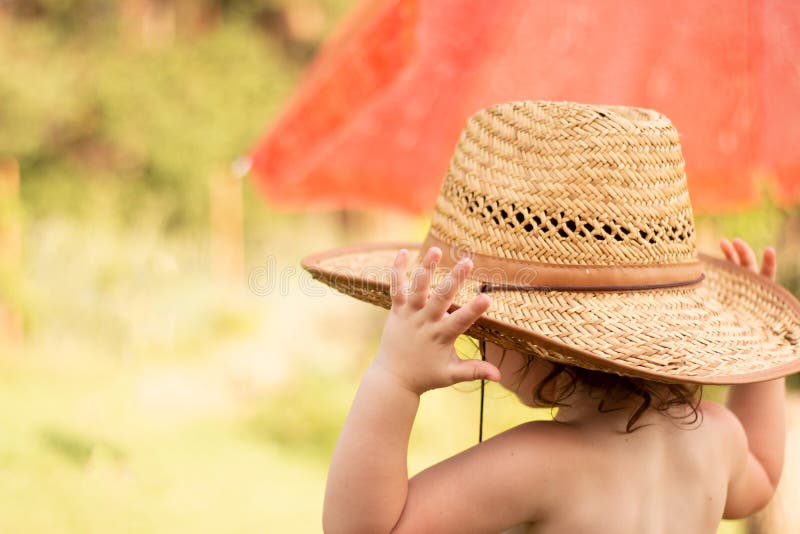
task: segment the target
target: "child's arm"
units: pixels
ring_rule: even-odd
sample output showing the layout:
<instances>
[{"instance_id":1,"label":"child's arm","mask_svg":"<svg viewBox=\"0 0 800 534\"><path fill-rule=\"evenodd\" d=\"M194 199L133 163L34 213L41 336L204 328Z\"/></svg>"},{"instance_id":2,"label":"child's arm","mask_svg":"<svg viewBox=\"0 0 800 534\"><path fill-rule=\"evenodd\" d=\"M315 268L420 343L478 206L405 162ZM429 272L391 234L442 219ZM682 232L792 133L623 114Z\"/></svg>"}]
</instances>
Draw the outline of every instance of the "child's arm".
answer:
<instances>
[{"instance_id":1,"label":"child's arm","mask_svg":"<svg viewBox=\"0 0 800 534\"><path fill-rule=\"evenodd\" d=\"M745 517L764 507L772 497L780 477L783 465L785 442L784 378L766 382L731 386L726 405L738 420L744 433L737 432L746 452L736 462L735 471L730 483L725 512L725 518ZM744 241L737 239L732 244L726 240L721 241L721 248L729 260L757 272L757 261L754 253ZM776 256L773 248L767 248L764 254L761 270L762 275L774 280L776 269Z\"/></svg>"},{"instance_id":2,"label":"child's arm","mask_svg":"<svg viewBox=\"0 0 800 534\"><path fill-rule=\"evenodd\" d=\"M471 270L471 261L460 262L428 297L431 276L441 256L440 249L430 248L414 278L411 290L407 288L405 271L408 263L408 251L401 251L395 260L392 276L392 306L375 360L364 376L337 444L328 477L322 522L327 533L389 532L394 529L405 507L408 492L407 453L408 442L421 394L428 390L480 378L499 380L499 371L489 363L477 360L459 360L452 343L490 306L489 295L481 294L453 313L446 313L459 287Z\"/></svg>"}]
</instances>

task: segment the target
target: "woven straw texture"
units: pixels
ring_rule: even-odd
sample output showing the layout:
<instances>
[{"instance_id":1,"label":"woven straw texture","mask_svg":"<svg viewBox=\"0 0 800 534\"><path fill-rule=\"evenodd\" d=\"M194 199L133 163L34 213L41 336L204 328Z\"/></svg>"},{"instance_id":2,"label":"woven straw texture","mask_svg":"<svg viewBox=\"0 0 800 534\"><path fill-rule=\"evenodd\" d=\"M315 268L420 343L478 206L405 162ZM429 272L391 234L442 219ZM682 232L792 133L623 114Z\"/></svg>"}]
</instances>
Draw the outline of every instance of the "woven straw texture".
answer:
<instances>
[{"instance_id":1,"label":"woven straw texture","mask_svg":"<svg viewBox=\"0 0 800 534\"><path fill-rule=\"evenodd\" d=\"M668 119L652 110L555 102L517 102L486 108L470 118L457 145L432 218L430 233L451 247L501 259L530 261L558 266L665 266L697 261L693 222L678 134ZM702 284L669 289L613 291L569 291L493 290L491 307L467 333L515 350L586 368L670 382L731 383L771 379L800 369L800 304L782 288L733 265L702 256L705 279ZM306 259L303 266L323 282L347 294L384 307L389 307L388 285L390 266L400 246L378 245L327 252ZM481 281L470 279L455 301L458 306L478 292Z\"/></svg>"},{"instance_id":2,"label":"woven straw texture","mask_svg":"<svg viewBox=\"0 0 800 534\"><path fill-rule=\"evenodd\" d=\"M695 247L692 215L678 133L666 116L644 109L551 102L518 102L489 107L470 118L460 137L435 208L430 232L440 239L478 253L558 264L659 264L685 262L694 259Z\"/></svg>"}]
</instances>

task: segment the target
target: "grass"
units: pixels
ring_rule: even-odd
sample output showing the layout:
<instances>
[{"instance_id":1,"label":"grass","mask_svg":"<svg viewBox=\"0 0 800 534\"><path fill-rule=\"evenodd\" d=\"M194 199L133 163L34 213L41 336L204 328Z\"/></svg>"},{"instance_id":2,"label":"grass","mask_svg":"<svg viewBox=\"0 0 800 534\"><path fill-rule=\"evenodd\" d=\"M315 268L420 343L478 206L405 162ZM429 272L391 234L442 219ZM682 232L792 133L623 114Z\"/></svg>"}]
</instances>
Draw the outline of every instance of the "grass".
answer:
<instances>
[{"instance_id":1,"label":"grass","mask_svg":"<svg viewBox=\"0 0 800 534\"><path fill-rule=\"evenodd\" d=\"M261 532L266 525L280 525L285 532L315 532L320 509L324 463L241 431L248 421L249 402L239 403L219 393L210 392L212 365L198 373L198 361L177 365L153 362L130 365L99 365L73 358L68 362L42 354L33 361L5 360L0 368L0 414L3 430L0 445L0 499L8 505L0 520L0 532Z\"/></svg>"}]
</instances>

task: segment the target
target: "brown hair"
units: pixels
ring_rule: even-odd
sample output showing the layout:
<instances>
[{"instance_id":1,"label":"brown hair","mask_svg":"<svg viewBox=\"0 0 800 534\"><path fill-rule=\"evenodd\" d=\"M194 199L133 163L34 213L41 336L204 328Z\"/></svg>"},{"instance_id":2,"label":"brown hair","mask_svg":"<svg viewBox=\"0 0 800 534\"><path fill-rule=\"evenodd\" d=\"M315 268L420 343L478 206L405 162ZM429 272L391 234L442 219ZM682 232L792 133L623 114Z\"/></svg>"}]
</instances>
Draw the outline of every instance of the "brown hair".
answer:
<instances>
[{"instance_id":1,"label":"brown hair","mask_svg":"<svg viewBox=\"0 0 800 534\"><path fill-rule=\"evenodd\" d=\"M567 406L564 402L580 385L600 393L598 411L603 413L617 410L622 408L613 404L637 398L640 402L628 418L626 432L630 433L638 429L635 425L641 416L650 408L690 425L696 423L701 416L698 408L702 393L702 386L691 384L674 384L662 383L640 378L617 375L558 363L550 362L553 367L549 374L534 389L534 398L537 403L554 407ZM687 406L691 409L689 413L683 416L672 415L670 409L679 406ZM544 393L549 385L554 387L552 397L547 397Z\"/></svg>"},{"instance_id":2,"label":"brown hair","mask_svg":"<svg viewBox=\"0 0 800 534\"><path fill-rule=\"evenodd\" d=\"M702 394L702 386L695 384L674 384L657 382L646 379L619 375L548 361L553 368L536 386L533 393L534 399L537 404L554 408L568 406L565 402L580 386L600 395L597 407L599 412L605 413L622 409L619 403L638 398L639 403L628 418L625 432L629 433L643 427L634 425L649 408L689 425L696 423L703 416L698 409ZM535 355L525 354L527 361L519 371L523 378L530 370L534 362L541 359ZM686 406L690 408L690 412L682 416L677 416L670 412L671 407ZM484 348L482 342L479 347L483 356ZM505 358L506 349L503 349L501 360ZM549 388L553 395L545 394Z\"/></svg>"}]
</instances>

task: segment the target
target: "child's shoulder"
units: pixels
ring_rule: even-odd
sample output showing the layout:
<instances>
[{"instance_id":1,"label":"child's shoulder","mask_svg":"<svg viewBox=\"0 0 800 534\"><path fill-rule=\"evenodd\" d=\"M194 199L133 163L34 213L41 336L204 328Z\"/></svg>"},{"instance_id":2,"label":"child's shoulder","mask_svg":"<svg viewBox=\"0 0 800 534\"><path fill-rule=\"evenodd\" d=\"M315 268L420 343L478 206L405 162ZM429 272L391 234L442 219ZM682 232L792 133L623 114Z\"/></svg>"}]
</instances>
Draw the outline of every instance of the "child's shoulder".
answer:
<instances>
[{"instance_id":1,"label":"child's shoulder","mask_svg":"<svg viewBox=\"0 0 800 534\"><path fill-rule=\"evenodd\" d=\"M732 464L739 464L746 455L748 450L746 433L738 417L724 405L710 400L702 400L698 408L702 418L701 426L705 427L717 437L716 441L722 452L726 453Z\"/></svg>"},{"instance_id":2,"label":"child's shoulder","mask_svg":"<svg viewBox=\"0 0 800 534\"><path fill-rule=\"evenodd\" d=\"M494 438L500 438L508 444L523 444L527 447L539 443L551 446L555 444L568 447L581 445L581 441L578 435L573 428L568 425L552 420L538 420L523 423L509 429Z\"/></svg>"},{"instance_id":3,"label":"child's shoulder","mask_svg":"<svg viewBox=\"0 0 800 534\"><path fill-rule=\"evenodd\" d=\"M710 400L702 400L698 407L700 426L706 426L710 430L717 432L724 441L731 441L746 445L746 435L740 421L736 415L724 405Z\"/></svg>"},{"instance_id":4,"label":"child's shoulder","mask_svg":"<svg viewBox=\"0 0 800 534\"><path fill-rule=\"evenodd\" d=\"M598 455L600 451L593 447L589 440L572 426L554 421L530 421L509 429L494 437L491 441L496 441L491 448L505 455L510 451L507 460L515 462L517 466L526 466L526 457L530 457L531 461L527 465L538 466L534 469L540 468L539 463L545 458L549 469L555 472L563 468L568 471L575 467L576 462L582 462L585 458L588 464L594 461L587 457Z\"/></svg>"}]
</instances>

